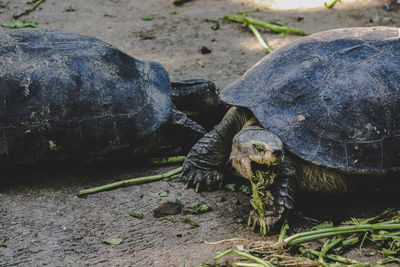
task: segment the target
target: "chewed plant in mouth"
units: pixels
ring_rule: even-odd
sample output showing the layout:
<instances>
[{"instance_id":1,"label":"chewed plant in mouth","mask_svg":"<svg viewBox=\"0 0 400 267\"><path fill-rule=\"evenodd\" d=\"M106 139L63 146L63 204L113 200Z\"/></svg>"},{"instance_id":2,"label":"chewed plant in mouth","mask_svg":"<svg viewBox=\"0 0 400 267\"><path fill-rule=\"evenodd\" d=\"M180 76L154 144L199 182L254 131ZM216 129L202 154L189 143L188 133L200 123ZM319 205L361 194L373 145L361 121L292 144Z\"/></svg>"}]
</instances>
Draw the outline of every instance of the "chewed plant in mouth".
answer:
<instances>
[{"instance_id":1,"label":"chewed plant in mouth","mask_svg":"<svg viewBox=\"0 0 400 267\"><path fill-rule=\"evenodd\" d=\"M258 224L260 228L260 232L263 236L270 232L270 227L268 223L267 225L265 214L266 216L266 212L263 204L273 201L273 197L268 190L269 187L273 182L276 176L276 172L267 172L259 170L256 170L254 176L250 179L252 190L252 198L250 202L254 209L250 214L248 220L248 224L254 230Z\"/></svg>"}]
</instances>

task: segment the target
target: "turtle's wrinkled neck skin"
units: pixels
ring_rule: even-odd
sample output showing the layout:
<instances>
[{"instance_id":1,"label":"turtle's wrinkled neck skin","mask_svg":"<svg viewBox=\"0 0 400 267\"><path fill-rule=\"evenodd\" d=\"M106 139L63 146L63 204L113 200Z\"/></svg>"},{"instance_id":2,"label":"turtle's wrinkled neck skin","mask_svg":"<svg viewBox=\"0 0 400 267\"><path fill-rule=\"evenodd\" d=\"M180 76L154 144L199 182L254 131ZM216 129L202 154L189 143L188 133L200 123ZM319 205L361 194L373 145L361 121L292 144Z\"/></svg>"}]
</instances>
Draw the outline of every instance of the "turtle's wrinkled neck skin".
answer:
<instances>
[{"instance_id":1,"label":"turtle's wrinkled neck skin","mask_svg":"<svg viewBox=\"0 0 400 267\"><path fill-rule=\"evenodd\" d=\"M332 194L337 193L344 193L352 190L352 185L351 185L349 177L335 170L319 166L314 165L297 159L296 169L298 174L297 179L297 183L301 191L308 192L319 192Z\"/></svg>"}]
</instances>

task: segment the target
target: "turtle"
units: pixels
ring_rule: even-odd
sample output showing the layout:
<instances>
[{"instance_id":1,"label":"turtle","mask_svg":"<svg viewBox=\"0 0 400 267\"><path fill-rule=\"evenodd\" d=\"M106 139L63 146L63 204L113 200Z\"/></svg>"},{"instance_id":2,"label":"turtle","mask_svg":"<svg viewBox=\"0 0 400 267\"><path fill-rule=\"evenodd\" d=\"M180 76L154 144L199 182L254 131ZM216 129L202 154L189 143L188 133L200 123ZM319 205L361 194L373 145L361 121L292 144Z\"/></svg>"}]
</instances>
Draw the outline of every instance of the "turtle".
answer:
<instances>
[{"instance_id":1,"label":"turtle","mask_svg":"<svg viewBox=\"0 0 400 267\"><path fill-rule=\"evenodd\" d=\"M25 29L5 31L0 36L0 166L28 165L68 160L83 162L124 151L131 155L145 155L155 150L162 144L180 144L188 150L207 130L174 105L173 100L179 102L182 98L193 101L208 108L203 111L204 117L209 117L208 112L218 105L217 90L213 82L202 79L192 79L171 83L167 71L157 62L133 57L98 39L74 33L47 29ZM183 107L199 117L200 110Z\"/></svg>"},{"instance_id":2,"label":"turtle","mask_svg":"<svg viewBox=\"0 0 400 267\"><path fill-rule=\"evenodd\" d=\"M241 77L221 91L220 98L231 107L221 122L199 140L190 151L183 165L183 176L188 187L195 187L196 191L217 188L230 177L229 171L232 167L242 177L252 180L260 171L268 188L263 201L265 212L264 218L269 229L276 228L293 209L300 193L319 192L330 194L341 194L354 191L381 190L387 186L399 192L400 154L400 50L399 29L390 27L360 27L335 29L309 35L272 52L259 61ZM248 222L255 224L259 215L252 211Z\"/></svg>"}]
</instances>

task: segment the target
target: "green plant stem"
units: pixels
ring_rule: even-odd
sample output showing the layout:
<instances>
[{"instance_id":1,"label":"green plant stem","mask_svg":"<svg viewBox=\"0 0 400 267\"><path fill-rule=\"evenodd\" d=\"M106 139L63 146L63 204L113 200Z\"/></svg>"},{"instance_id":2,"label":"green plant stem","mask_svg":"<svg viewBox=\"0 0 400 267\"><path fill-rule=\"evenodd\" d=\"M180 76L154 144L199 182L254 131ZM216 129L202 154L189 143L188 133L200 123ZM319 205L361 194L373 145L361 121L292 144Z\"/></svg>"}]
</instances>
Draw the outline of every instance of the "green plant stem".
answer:
<instances>
[{"instance_id":1,"label":"green plant stem","mask_svg":"<svg viewBox=\"0 0 400 267\"><path fill-rule=\"evenodd\" d=\"M23 28L30 27L35 28L37 27L37 23L35 22L27 21L19 22L21 21L17 21L13 22L6 22L1 25L2 27L9 28Z\"/></svg>"},{"instance_id":2,"label":"green plant stem","mask_svg":"<svg viewBox=\"0 0 400 267\"><path fill-rule=\"evenodd\" d=\"M189 218L190 217L182 216L181 216L180 220L185 223L192 225L190 226L198 227L200 226L197 221L194 220Z\"/></svg>"},{"instance_id":3,"label":"green plant stem","mask_svg":"<svg viewBox=\"0 0 400 267\"><path fill-rule=\"evenodd\" d=\"M143 218L143 214L134 212L135 211L131 211L129 214L130 216L135 217L139 219L142 219Z\"/></svg>"},{"instance_id":4,"label":"green plant stem","mask_svg":"<svg viewBox=\"0 0 400 267\"><path fill-rule=\"evenodd\" d=\"M340 0L333 0L333 1L329 3L325 2L324 5L326 8L333 8L336 3L342 1Z\"/></svg>"},{"instance_id":5,"label":"green plant stem","mask_svg":"<svg viewBox=\"0 0 400 267\"><path fill-rule=\"evenodd\" d=\"M349 230L345 231L334 231L326 233L323 233L306 236L296 238L291 240L287 243L285 242L286 238L284 241L284 243L285 243L292 246L297 245L304 243L305 243L320 239L334 236L339 235L347 234L351 234L357 232L364 231L366 230L360 230L356 231L352 230Z\"/></svg>"},{"instance_id":6,"label":"green plant stem","mask_svg":"<svg viewBox=\"0 0 400 267\"><path fill-rule=\"evenodd\" d=\"M315 240L323 238L337 235L348 234L372 230L382 230L389 229L391 230L400 229L400 224L382 224L370 224L360 225L344 226L328 228L300 233L293 235L287 238L283 241L285 244L292 245L297 245L305 242L309 242Z\"/></svg>"},{"instance_id":7,"label":"green plant stem","mask_svg":"<svg viewBox=\"0 0 400 267\"><path fill-rule=\"evenodd\" d=\"M346 239L344 238L346 237L342 236L337 238L333 241L328 243L326 247L325 245L325 248L321 249L321 254L323 254L323 256L331 249L338 244L344 240Z\"/></svg>"},{"instance_id":8,"label":"green plant stem","mask_svg":"<svg viewBox=\"0 0 400 267\"><path fill-rule=\"evenodd\" d=\"M327 239L323 245L321 249L321 252L319 253L318 260L321 265L321 266L326 267L328 266L326 262L324 260L325 253L322 252L325 251L326 253L326 248L330 242L330 239Z\"/></svg>"},{"instance_id":9,"label":"green plant stem","mask_svg":"<svg viewBox=\"0 0 400 267\"><path fill-rule=\"evenodd\" d=\"M241 256L254 261L262 265L262 266L269 267L273 267L273 265L259 258L247 253L241 252L236 250L232 250L231 253Z\"/></svg>"},{"instance_id":10,"label":"green plant stem","mask_svg":"<svg viewBox=\"0 0 400 267\"><path fill-rule=\"evenodd\" d=\"M265 49L267 53L271 53L273 51L271 47L269 46L267 42L265 42L260 33L253 24L248 24L249 29L251 30L256 37L261 46Z\"/></svg>"},{"instance_id":11,"label":"green plant stem","mask_svg":"<svg viewBox=\"0 0 400 267\"><path fill-rule=\"evenodd\" d=\"M120 181L113 183L101 186L88 189L79 191L77 195L80 196L91 194L106 190L117 188L123 186L125 186L143 182L147 182L161 180L169 177L179 173L182 171L182 167L181 167L174 169L165 173L158 175L143 177L136 178Z\"/></svg>"},{"instance_id":12,"label":"green plant stem","mask_svg":"<svg viewBox=\"0 0 400 267\"><path fill-rule=\"evenodd\" d=\"M347 264L364 264L355 260L350 259L339 256L337 255L329 254L324 256L330 260ZM315 256L319 257L320 253L320 252L307 248L301 247L300 250L301 253L309 253Z\"/></svg>"},{"instance_id":13,"label":"green plant stem","mask_svg":"<svg viewBox=\"0 0 400 267\"><path fill-rule=\"evenodd\" d=\"M39 1L31 2L35 4L31 7L33 8L28 9L21 13L13 16L14 19L17 19L25 15L27 15L34 11L39 5L45 1L46 0L37 0Z\"/></svg>"},{"instance_id":14,"label":"green plant stem","mask_svg":"<svg viewBox=\"0 0 400 267\"><path fill-rule=\"evenodd\" d=\"M247 17L244 17L245 20L250 24L259 25L257 26L263 27L267 29L269 29L275 32L278 32L286 34L303 35L308 35L305 32L295 28L291 27L268 23L255 19Z\"/></svg>"},{"instance_id":15,"label":"green plant stem","mask_svg":"<svg viewBox=\"0 0 400 267\"><path fill-rule=\"evenodd\" d=\"M379 265L383 264L386 264L394 262L399 262L400 264L400 259L392 256L388 256L390 257L387 257L375 263Z\"/></svg>"},{"instance_id":16,"label":"green plant stem","mask_svg":"<svg viewBox=\"0 0 400 267\"><path fill-rule=\"evenodd\" d=\"M358 237L356 237L346 240L343 241L342 244L343 247L354 245L357 243L358 243L359 239Z\"/></svg>"},{"instance_id":17,"label":"green plant stem","mask_svg":"<svg viewBox=\"0 0 400 267\"><path fill-rule=\"evenodd\" d=\"M274 25L283 26L287 26L285 24L278 21L269 21L266 23L269 23Z\"/></svg>"},{"instance_id":18,"label":"green plant stem","mask_svg":"<svg viewBox=\"0 0 400 267\"><path fill-rule=\"evenodd\" d=\"M45 1L43 0L39 0L35 2L33 7L31 8L34 10L43 2Z\"/></svg>"},{"instance_id":19,"label":"green plant stem","mask_svg":"<svg viewBox=\"0 0 400 267\"><path fill-rule=\"evenodd\" d=\"M369 224L375 222L373 221L378 221L380 219L385 217L392 212L393 212L393 209L388 209L386 210L380 214L376 216L371 218L361 219L355 219L358 225L359 224ZM381 222L384 223L386 222Z\"/></svg>"},{"instance_id":20,"label":"green plant stem","mask_svg":"<svg viewBox=\"0 0 400 267\"><path fill-rule=\"evenodd\" d=\"M250 13L258 12L260 10L259 8L255 8L255 9L246 10L242 11L238 11L237 14L246 15Z\"/></svg>"},{"instance_id":21,"label":"green plant stem","mask_svg":"<svg viewBox=\"0 0 400 267\"><path fill-rule=\"evenodd\" d=\"M284 221L284 222L281 228L280 235L279 234L278 242L282 242L285 238L287 233L287 231L289 228L288 221L286 217Z\"/></svg>"},{"instance_id":22,"label":"green plant stem","mask_svg":"<svg viewBox=\"0 0 400 267\"><path fill-rule=\"evenodd\" d=\"M186 156L173 156L175 157L157 158L150 158L149 160L152 164L161 165L165 164L180 163L184 162L186 160Z\"/></svg>"},{"instance_id":23,"label":"green plant stem","mask_svg":"<svg viewBox=\"0 0 400 267\"><path fill-rule=\"evenodd\" d=\"M252 263L238 262L231 262L230 265L234 267L264 267L264 265L256 263Z\"/></svg>"},{"instance_id":24,"label":"green plant stem","mask_svg":"<svg viewBox=\"0 0 400 267\"><path fill-rule=\"evenodd\" d=\"M319 262L323 265L327 266L327 265L324 260L324 257L326 257L327 252L335 246L341 242L346 238L342 236L340 237L335 239L334 241L330 242L330 239L327 240L321 249L319 257Z\"/></svg>"},{"instance_id":25,"label":"green plant stem","mask_svg":"<svg viewBox=\"0 0 400 267\"><path fill-rule=\"evenodd\" d=\"M376 225L387 224L396 224L400 223L400 218L394 218L396 219L392 219L387 221L376 223Z\"/></svg>"},{"instance_id":26,"label":"green plant stem","mask_svg":"<svg viewBox=\"0 0 400 267\"><path fill-rule=\"evenodd\" d=\"M223 257L229 254L235 254L246 258L250 260L254 261L259 265L255 265L252 263L244 263L247 264L249 265L239 265L243 263L238 262L232 265L235 266L256 266L273 267L273 265L265 261L260 258L254 256L250 254L235 250L230 249L228 250L220 253L213 259L216 260L220 259Z\"/></svg>"},{"instance_id":27,"label":"green plant stem","mask_svg":"<svg viewBox=\"0 0 400 267\"><path fill-rule=\"evenodd\" d=\"M364 234L359 247L360 251L363 251L363 246L366 239L369 233L367 232Z\"/></svg>"},{"instance_id":28,"label":"green plant stem","mask_svg":"<svg viewBox=\"0 0 400 267\"><path fill-rule=\"evenodd\" d=\"M248 24L252 24L268 29L272 31L286 34L303 35L308 35L305 32L298 29L286 26L283 26L266 22L261 21L259 20L244 16L241 17L228 14L223 17L226 19L237 22Z\"/></svg>"},{"instance_id":29,"label":"green plant stem","mask_svg":"<svg viewBox=\"0 0 400 267\"><path fill-rule=\"evenodd\" d=\"M228 249L230 250L227 250L216 255L214 259L215 260L217 260L231 253L232 249Z\"/></svg>"}]
</instances>

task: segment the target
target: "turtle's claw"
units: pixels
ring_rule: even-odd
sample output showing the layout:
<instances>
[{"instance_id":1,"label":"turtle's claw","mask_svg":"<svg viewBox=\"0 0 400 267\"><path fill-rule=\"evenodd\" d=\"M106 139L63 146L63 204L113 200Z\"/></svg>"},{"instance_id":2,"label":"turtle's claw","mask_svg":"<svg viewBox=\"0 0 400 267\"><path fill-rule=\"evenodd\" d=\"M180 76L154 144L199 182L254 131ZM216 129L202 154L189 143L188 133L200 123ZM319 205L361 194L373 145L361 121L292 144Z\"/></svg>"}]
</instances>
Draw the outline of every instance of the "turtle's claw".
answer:
<instances>
[{"instance_id":1,"label":"turtle's claw","mask_svg":"<svg viewBox=\"0 0 400 267\"><path fill-rule=\"evenodd\" d=\"M270 230L276 228L274 227L278 226L278 223L281 222L281 217L279 216L269 216L265 218L267 230L267 232L270 232Z\"/></svg>"},{"instance_id":2,"label":"turtle's claw","mask_svg":"<svg viewBox=\"0 0 400 267\"><path fill-rule=\"evenodd\" d=\"M252 212L251 212L248 219L248 226L250 226L252 230L252 231L256 231L255 230L257 226L258 218L257 219L254 215L253 217L254 213L253 215Z\"/></svg>"},{"instance_id":3,"label":"turtle's claw","mask_svg":"<svg viewBox=\"0 0 400 267\"><path fill-rule=\"evenodd\" d=\"M281 220L281 216L275 216L278 214L276 214L272 211L265 211L266 214L264 216L266 232L267 233L271 232L271 229L274 229L278 224ZM259 228L262 233L262 227L260 221L260 215L254 210L252 210L249 214L248 222L248 226L251 227L252 231L254 231Z\"/></svg>"},{"instance_id":4,"label":"turtle's claw","mask_svg":"<svg viewBox=\"0 0 400 267\"><path fill-rule=\"evenodd\" d=\"M214 190L221 186L224 178L225 174L219 171L211 169L203 169L196 167L189 162L185 161L183 165L183 172L182 176L185 181L186 179L186 188L194 187L196 192L202 191L204 189L210 190Z\"/></svg>"},{"instance_id":5,"label":"turtle's claw","mask_svg":"<svg viewBox=\"0 0 400 267\"><path fill-rule=\"evenodd\" d=\"M201 191L201 183L196 183L195 190L196 194L197 193Z\"/></svg>"},{"instance_id":6,"label":"turtle's claw","mask_svg":"<svg viewBox=\"0 0 400 267\"><path fill-rule=\"evenodd\" d=\"M251 227L252 231L255 231L256 227L259 226L259 218L260 218L258 213L254 210L251 210L248 219L248 226Z\"/></svg>"}]
</instances>

